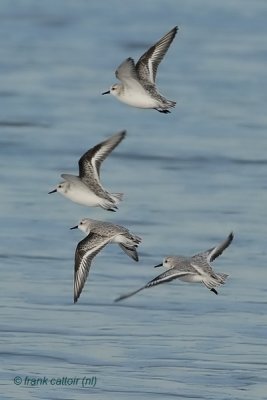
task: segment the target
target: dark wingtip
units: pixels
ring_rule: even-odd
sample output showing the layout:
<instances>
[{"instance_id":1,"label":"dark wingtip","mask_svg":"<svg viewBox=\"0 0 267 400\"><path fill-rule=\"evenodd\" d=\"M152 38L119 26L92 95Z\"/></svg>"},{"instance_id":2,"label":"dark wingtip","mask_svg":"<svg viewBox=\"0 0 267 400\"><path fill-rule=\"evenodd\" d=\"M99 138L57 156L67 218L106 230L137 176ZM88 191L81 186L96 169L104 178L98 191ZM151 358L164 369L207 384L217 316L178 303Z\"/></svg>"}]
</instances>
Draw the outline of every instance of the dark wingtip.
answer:
<instances>
[{"instance_id":1,"label":"dark wingtip","mask_svg":"<svg viewBox=\"0 0 267 400\"><path fill-rule=\"evenodd\" d=\"M229 235L229 239L232 241L234 237L234 233L232 230Z\"/></svg>"},{"instance_id":2,"label":"dark wingtip","mask_svg":"<svg viewBox=\"0 0 267 400\"><path fill-rule=\"evenodd\" d=\"M218 291L217 293L216 289L213 288L209 290L211 291L217 295L218 295Z\"/></svg>"},{"instance_id":3,"label":"dark wingtip","mask_svg":"<svg viewBox=\"0 0 267 400\"><path fill-rule=\"evenodd\" d=\"M125 137L127 133L127 130L125 129L120 132L120 133L122 137L122 138L126 138Z\"/></svg>"},{"instance_id":4,"label":"dark wingtip","mask_svg":"<svg viewBox=\"0 0 267 400\"><path fill-rule=\"evenodd\" d=\"M175 27L171 29L168 34L171 34L172 35L171 40L172 41L175 37L179 29L178 25L175 25L177 26L173 26Z\"/></svg>"}]
</instances>

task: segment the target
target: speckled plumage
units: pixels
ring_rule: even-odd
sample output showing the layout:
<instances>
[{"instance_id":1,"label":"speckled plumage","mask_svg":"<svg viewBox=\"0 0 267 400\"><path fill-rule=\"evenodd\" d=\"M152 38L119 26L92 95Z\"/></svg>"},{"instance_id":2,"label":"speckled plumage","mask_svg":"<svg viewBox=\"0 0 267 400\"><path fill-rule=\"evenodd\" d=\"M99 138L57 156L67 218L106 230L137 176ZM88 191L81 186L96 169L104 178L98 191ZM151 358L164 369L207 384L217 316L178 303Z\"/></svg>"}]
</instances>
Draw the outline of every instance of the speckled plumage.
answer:
<instances>
[{"instance_id":1,"label":"speckled plumage","mask_svg":"<svg viewBox=\"0 0 267 400\"><path fill-rule=\"evenodd\" d=\"M215 272L210 265L210 262L214 261L231 243L234 236L232 232L221 244L206 251L195 255L191 257L177 256L167 256L162 263L155 267L164 266L169 269L150 281L144 286L130 293L118 297L115 301L119 301L128 298L144 289L177 279L187 282L200 282L217 295L216 287L224 284L228 276L227 274L219 273Z\"/></svg>"},{"instance_id":2,"label":"speckled plumage","mask_svg":"<svg viewBox=\"0 0 267 400\"><path fill-rule=\"evenodd\" d=\"M75 254L74 292L74 302L77 301L81 293L88 275L92 260L108 243L117 243L125 253L134 260L138 262L138 254L136 249L141 241L140 237L129 232L127 228L107 222L99 221L87 218L80 220L80 224L70 229L78 228L87 234L87 237L80 242L77 246Z\"/></svg>"}]
</instances>

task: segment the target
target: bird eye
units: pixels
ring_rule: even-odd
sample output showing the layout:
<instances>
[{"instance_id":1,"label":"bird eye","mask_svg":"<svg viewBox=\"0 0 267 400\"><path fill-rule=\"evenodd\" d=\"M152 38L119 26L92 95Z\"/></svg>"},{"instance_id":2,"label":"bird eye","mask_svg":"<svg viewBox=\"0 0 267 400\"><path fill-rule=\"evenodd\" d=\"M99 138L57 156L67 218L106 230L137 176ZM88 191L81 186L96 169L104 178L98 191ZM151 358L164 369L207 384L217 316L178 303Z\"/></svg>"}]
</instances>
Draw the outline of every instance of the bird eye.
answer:
<instances>
[{"instance_id":1,"label":"bird eye","mask_svg":"<svg viewBox=\"0 0 267 400\"><path fill-rule=\"evenodd\" d=\"M57 186L60 188L63 186L61 185Z\"/></svg>"},{"instance_id":2,"label":"bird eye","mask_svg":"<svg viewBox=\"0 0 267 400\"><path fill-rule=\"evenodd\" d=\"M81 225L84 223L81 221L80 224Z\"/></svg>"}]
</instances>

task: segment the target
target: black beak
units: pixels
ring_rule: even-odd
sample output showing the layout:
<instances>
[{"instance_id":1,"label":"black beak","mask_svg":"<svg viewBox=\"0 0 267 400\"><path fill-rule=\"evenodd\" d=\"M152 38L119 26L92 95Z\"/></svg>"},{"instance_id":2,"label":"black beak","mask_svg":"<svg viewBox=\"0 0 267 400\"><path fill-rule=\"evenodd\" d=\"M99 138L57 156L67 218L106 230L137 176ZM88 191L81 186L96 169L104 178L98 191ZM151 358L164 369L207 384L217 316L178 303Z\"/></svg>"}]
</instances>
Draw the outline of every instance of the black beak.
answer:
<instances>
[{"instance_id":1,"label":"black beak","mask_svg":"<svg viewBox=\"0 0 267 400\"><path fill-rule=\"evenodd\" d=\"M110 90L107 91L102 93L102 95L110 94Z\"/></svg>"},{"instance_id":2,"label":"black beak","mask_svg":"<svg viewBox=\"0 0 267 400\"><path fill-rule=\"evenodd\" d=\"M47 193L50 194L57 192L57 189L55 189L49 192Z\"/></svg>"},{"instance_id":3,"label":"black beak","mask_svg":"<svg viewBox=\"0 0 267 400\"><path fill-rule=\"evenodd\" d=\"M163 265L163 263L159 264L153 267L155 268L164 266Z\"/></svg>"},{"instance_id":4,"label":"black beak","mask_svg":"<svg viewBox=\"0 0 267 400\"><path fill-rule=\"evenodd\" d=\"M78 228L78 224L77 226L71 227L70 230L77 229Z\"/></svg>"}]
</instances>

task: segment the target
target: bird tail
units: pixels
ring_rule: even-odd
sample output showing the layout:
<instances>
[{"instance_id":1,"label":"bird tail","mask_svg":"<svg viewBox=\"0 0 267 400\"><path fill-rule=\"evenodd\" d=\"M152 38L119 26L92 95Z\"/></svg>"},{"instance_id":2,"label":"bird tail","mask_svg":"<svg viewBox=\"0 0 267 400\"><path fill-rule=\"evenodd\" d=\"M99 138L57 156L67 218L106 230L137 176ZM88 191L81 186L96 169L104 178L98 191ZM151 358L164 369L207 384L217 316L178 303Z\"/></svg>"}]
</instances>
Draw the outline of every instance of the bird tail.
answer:
<instances>
[{"instance_id":1,"label":"bird tail","mask_svg":"<svg viewBox=\"0 0 267 400\"><path fill-rule=\"evenodd\" d=\"M131 235L131 239L136 247L140 244L142 240L141 237L140 237L136 235Z\"/></svg>"},{"instance_id":2,"label":"bird tail","mask_svg":"<svg viewBox=\"0 0 267 400\"><path fill-rule=\"evenodd\" d=\"M214 287L220 286L221 282L221 281L220 277L216 275L217 276L205 276L205 279L202 280L203 284L209 289L216 288Z\"/></svg>"},{"instance_id":3,"label":"bird tail","mask_svg":"<svg viewBox=\"0 0 267 400\"><path fill-rule=\"evenodd\" d=\"M114 202L116 204L118 204L121 200L122 202L123 196L125 194L121 193L112 193L110 196Z\"/></svg>"},{"instance_id":4,"label":"bird tail","mask_svg":"<svg viewBox=\"0 0 267 400\"><path fill-rule=\"evenodd\" d=\"M211 276L205 277L206 278L202 280L203 284L209 289L215 293L218 294L215 288L225 283L225 282L229 275L222 273L217 273Z\"/></svg>"},{"instance_id":5,"label":"bird tail","mask_svg":"<svg viewBox=\"0 0 267 400\"><path fill-rule=\"evenodd\" d=\"M175 101L167 100L166 103L169 108L171 108L175 107L176 103Z\"/></svg>"},{"instance_id":6,"label":"bird tail","mask_svg":"<svg viewBox=\"0 0 267 400\"><path fill-rule=\"evenodd\" d=\"M222 273L218 273L216 274L220 283L220 284L224 284L229 276L230 275Z\"/></svg>"},{"instance_id":7,"label":"bird tail","mask_svg":"<svg viewBox=\"0 0 267 400\"><path fill-rule=\"evenodd\" d=\"M103 208L108 210L109 211L115 211L118 209L117 204L121 201L123 197L123 193L111 193L113 194L107 193L109 200L107 199L102 199L102 200L99 205Z\"/></svg>"}]
</instances>

